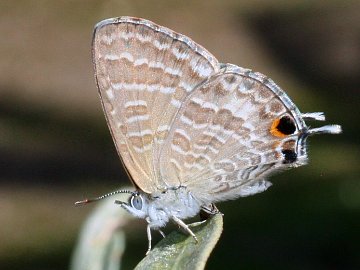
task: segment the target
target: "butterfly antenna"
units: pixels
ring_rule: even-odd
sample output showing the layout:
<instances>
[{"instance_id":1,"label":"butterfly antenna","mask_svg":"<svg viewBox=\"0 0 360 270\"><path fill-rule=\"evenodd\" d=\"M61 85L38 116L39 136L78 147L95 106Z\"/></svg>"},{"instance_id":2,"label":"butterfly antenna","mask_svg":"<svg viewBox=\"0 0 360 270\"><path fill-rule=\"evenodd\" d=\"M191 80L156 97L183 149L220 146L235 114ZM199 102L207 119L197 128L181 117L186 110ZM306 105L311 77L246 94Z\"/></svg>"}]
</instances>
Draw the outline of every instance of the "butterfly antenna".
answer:
<instances>
[{"instance_id":1,"label":"butterfly antenna","mask_svg":"<svg viewBox=\"0 0 360 270\"><path fill-rule=\"evenodd\" d=\"M87 199L75 202L75 205L82 205L87 204L92 202L101 200L114 195L122 193L134 194L137 193L129 190L116 190L118 191L111 192L95 198Z\"/></svg>"}]
</instances>

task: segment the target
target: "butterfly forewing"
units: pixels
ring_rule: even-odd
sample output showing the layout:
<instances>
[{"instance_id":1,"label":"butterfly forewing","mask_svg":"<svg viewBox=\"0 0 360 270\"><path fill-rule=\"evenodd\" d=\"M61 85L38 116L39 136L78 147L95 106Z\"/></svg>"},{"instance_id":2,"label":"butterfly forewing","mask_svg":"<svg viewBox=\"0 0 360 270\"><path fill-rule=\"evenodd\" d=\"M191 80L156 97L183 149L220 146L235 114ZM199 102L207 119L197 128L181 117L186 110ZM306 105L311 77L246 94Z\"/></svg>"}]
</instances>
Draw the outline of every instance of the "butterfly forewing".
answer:
<instances>
[{"instance_id":1,"label":"butterfly forewing","mask_svg":"<svg viewBox=\"0 0 360 270\"><path fill-rule=\"evenodd\" d=\"M227 200L263 191L270 185L263 178L276 169L286 168L295 165L284 161L283 149L288 149L289 153L296 153L296 148L298 127L293 119L291 111L271 88L265 84L272 83L260 76L256 79L252 78L253 72L231 65L227 65L219 73L212 76L209 80L198 87L187 97L176 117L166 142L163 146L161 157L161 175L163 179L177 179L182 184L188 187L194 195L205 203ZM284 136L280 132L271 131L275 119L290 119L295 128L291 131L293 135Z\"/></svg>"},{"instance_id":2,"label":"butterfly forewing","mask_svg":"<svg viewBox=\"0 0 360 270\"><path fill-rule=\"evenodd\" d=\"M106 116L118 153L136 185L145 192L149 193L170 184L178 179L168 179L164 182L160 180L159 169L159 160L160 148L173 124L173 120L183 101L193 90L196 86L200 84L219 69L217 61L209 52L186 37L146 20L124 17L101 22L95 29L93 41L93 59L98 87Z\"/></svg>"}]
</instances>

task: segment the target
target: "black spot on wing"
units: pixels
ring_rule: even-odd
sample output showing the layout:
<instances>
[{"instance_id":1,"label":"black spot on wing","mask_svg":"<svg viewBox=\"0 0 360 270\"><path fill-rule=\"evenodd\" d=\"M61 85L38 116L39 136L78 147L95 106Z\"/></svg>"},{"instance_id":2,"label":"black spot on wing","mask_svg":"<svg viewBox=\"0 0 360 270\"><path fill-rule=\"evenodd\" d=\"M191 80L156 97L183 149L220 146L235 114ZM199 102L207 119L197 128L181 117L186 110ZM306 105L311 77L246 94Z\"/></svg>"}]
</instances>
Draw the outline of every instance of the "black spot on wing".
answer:
<instances>
[{"instance_id":1,"label":"black spot on wing","mask_svg":"<svg viewBox=\"0 0 360 270\"><path fill-rule=\"evenodd\" d=\"M283 134L288 135L292 134L296 131L296 127L294 122L289 116L285 116L280 119L279 123L276 128L277 128L277 130Z\"/></svg>"},{"instance_id":2,"label":"black spot on wing","mask_svg":"<svg viewBox=\"0 0 360 270\"><path fill-rule=\"evenodd\" d=\"M294 163L297 159L297 155L294 150L290 150L286 149L287 150L282 150L282 153L284 157L283 163L285 164L289 164Z\"/></svg>"}]
</instances>

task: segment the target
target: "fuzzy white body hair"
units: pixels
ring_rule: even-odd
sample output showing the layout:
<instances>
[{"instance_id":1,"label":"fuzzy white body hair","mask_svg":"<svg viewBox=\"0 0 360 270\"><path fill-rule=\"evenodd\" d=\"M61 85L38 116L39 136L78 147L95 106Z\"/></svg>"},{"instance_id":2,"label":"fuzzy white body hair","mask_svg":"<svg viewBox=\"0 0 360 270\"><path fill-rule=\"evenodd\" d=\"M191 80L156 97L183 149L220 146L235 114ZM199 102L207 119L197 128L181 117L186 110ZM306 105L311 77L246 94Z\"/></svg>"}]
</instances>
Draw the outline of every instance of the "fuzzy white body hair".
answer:
<instances>
[{"instance_id":1,"label":"fuzzy white body hair","mask_svg":"<svg viewBox=\"0 0 360 270\"><path fill-rule=\"evenodd\" d=\"M131 205L126 204L122 204L123 209L124 208L133 215L137 217L146 219L151 229L157 229L165 226L169 221L171 219L175 221L179 219L186 219L195 216L201 210L201 203L184 187L180 187L175 189L171 189L153 194L147 194L141 191L140 190L138 196L142 197L142 205L141 209L137 209Z\"/></svg>"}]
</instances>

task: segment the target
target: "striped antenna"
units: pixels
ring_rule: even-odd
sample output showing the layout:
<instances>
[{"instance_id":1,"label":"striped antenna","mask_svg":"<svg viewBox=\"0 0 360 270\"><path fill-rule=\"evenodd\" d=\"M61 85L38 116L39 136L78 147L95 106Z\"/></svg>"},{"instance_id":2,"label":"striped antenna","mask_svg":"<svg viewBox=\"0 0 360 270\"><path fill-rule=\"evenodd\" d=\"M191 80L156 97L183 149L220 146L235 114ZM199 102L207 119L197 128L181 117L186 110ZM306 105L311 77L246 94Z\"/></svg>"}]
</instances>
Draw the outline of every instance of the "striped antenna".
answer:
<instances>
[{"instance_id":1,"label":"striped antenna","mask_svg":"<svg viewBox=\"0 0 360 270\"><path fill-rule=\"evenodd\" d=\"M92 202L101 200L114 195L122 193L135 194L137 193L129 190L116 190L118 191L111 192L103 195L99 197L88 199L83 200L75 202L75 206L87 204Z\"/></svg>"}]
</instances>

